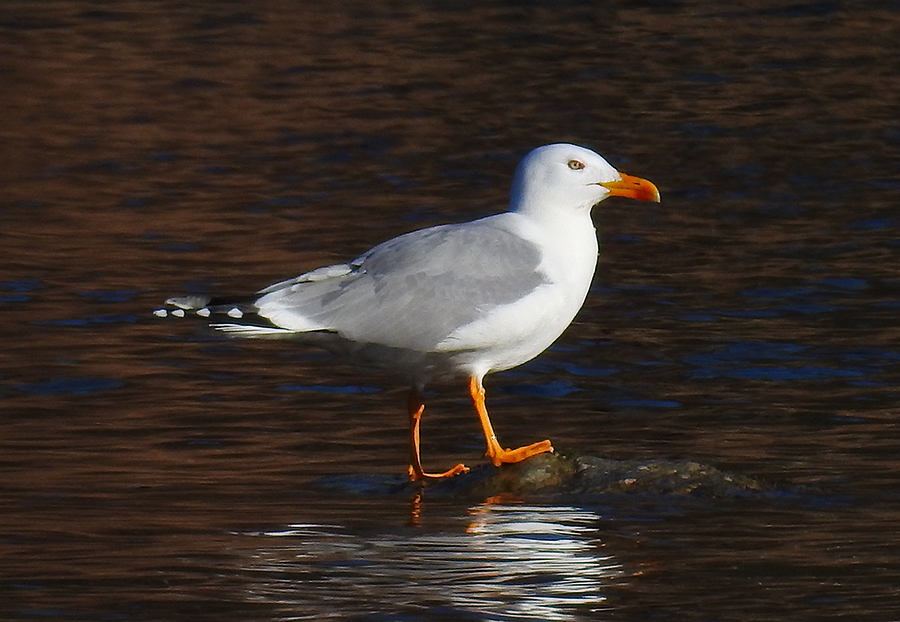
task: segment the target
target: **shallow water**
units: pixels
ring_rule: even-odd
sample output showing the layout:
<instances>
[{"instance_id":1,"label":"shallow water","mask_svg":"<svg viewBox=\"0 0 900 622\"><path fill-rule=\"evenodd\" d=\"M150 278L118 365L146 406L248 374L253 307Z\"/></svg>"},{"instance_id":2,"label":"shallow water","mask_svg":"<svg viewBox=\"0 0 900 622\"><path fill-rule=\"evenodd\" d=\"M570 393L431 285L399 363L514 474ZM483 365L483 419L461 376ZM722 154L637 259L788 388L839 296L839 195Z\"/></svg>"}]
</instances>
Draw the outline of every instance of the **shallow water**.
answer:
<instances>
[{"instance_id":1,"label":"shallow water","mask_svg":"<svg viewBox=\"0 0 900 622\"><path fill-rule=\"evenodd\" d=\"M8 2L0 21L2 127L0 309L0 619L267 620L312 619L421 620L896 620L900 578L898 451L900 260L897 3L758 2L736 9L700 3L515 3L315 4ZM501 441L510 446L549 437L562 450L626 460L691 460L764 482L759 493L720 497L660 494L415 495L402 483L407 449L402 386L291 344L210 339L188 322L157 320L151 312L172 293L249 291L320 265L353 257L373 244L414 228L478 217L503 209L515 163L529 148L552 141L574 141L596 149L622 170L657 182L661 206L609 200L596 211L602 256L593 292L574 325L552 349L529 365L487 379L488 401ZM422 439L427 468L479 462L483 444L463 386L439 386L430 391Z\"/></svg>"}]
</instances>

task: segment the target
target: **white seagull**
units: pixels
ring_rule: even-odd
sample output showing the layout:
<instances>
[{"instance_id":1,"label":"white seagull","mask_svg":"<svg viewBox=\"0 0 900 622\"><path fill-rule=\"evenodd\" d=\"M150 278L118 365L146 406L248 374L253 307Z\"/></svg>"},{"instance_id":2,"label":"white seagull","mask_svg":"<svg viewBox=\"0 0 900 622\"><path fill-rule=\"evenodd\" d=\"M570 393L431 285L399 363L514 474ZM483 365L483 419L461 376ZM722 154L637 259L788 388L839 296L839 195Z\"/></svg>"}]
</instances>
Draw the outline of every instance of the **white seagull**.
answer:
<instances>
[{"instance_id":1,"label":"white seagull","mask_svg":"<svg viewBox=\"0 0 900 622\"><path fill-rule=\"evenodd\" d=\"M247 301L219 301L196 296L171 298L155 315L184 317L186 310L207 319L212 328L240 337L291 337L324 348L363 367L377 367L400 375L411 387L408 405L410 421L410 479L421 480L454 476L469 470L461 464L439 474L423 470L419 448L419 427L424 408L421 392L431 380L465 379L487 443L486 455L495 466L517 462L553 449L549 439L511 450L499 445L485 406L484 375L524 364L548 348L570 324L586 298L597 263L598 244L590 210L610 195L659 202L659 190L650 181L620 173L594 151L571 144L551 144L534 149L521 161L514 176L509 211L469 222L437 226L410 232L380 244L349 263L323 267L265 288Z\"/></svg>"}]
</instances>

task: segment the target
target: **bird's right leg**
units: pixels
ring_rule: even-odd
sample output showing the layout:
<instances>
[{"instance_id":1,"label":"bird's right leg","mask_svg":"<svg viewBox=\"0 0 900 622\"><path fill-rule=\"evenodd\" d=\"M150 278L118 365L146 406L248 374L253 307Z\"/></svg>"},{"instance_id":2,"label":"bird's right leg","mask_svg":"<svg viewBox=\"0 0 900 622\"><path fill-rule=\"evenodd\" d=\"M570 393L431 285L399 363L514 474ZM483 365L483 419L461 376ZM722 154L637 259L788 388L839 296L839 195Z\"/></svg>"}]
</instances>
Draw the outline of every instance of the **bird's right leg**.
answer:
<instances>
[{"instance_id":1,"label":"bird's right leg","mask_svg":"<svg viewBox=\"0 0 900 622\"><path fill-rule=\"evenodd\" d=\"M414 387L409 394L408 408L410 420L410 465L408 471L410 480L417 481L450 477L470 471L461 463L442 473L426 473L422 467L420 455L420 423L425 406L420 392Z\"/></svg>"},{"instance_id":2,"label":"bird's right leg","mask_svg":"<svg viewBox=\"0 0 900 622\"><path fill-rule=\"evenodd\" d=\"M553 452L553 447L549 440L540 441L527 446L520 447L516 449L505 449L499 444L491 423L485 404L485 392L480 378L472 375L469 380L469 392L479 418L485 438L487 446L486 456L490 459L493 465L498 467L502 464L518 463L540 453Z\"/></svg>"}]
</instances>

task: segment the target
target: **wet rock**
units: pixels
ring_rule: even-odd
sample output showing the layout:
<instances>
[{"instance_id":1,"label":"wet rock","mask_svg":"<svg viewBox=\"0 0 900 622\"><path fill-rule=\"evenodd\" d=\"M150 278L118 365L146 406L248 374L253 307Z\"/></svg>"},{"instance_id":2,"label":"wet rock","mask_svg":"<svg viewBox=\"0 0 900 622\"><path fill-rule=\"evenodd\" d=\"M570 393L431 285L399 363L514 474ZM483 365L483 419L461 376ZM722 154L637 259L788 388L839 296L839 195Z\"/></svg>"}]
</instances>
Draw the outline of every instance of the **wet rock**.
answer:
<instances>
[{"instance_id":1,"label":"wet rock","mask_svg":"<svg viewBox=\"0 0 900 622\"><path fill-rule=\"evenodd\" d=\"M523 462L498 468L488 465L477 467L467 474L444 482L432 482L428 484L429 490L460 493L467 492L481 496L547 494L585 495L634 493L656 495L730 496L761 490L763 485L749 477L727 473L710 466L691 461L651 460L616 460L597 456L562 453L549 453L536 456Z\"/></svg>"},{"instance_id":2,"label":"wet rock","mask_svg":"<svg viewBox=\"0 0 900 622\"><path fill-rule=\"evenodd\" d=\"M478 465L468 473L443 480L430 481L423 484L410 482L403 476L374 475L344 476L323 479L318 482L319 487L351 494L390 494L415 492L424 486L430 495L441 495L482 498L510 495L518 496L541 495L589 496L600 494L629 494L719 497L732 497L765 490L763 485L751 477L724 472L714 467L687 460L664 460L654 459L622 460L563 452L540 454L520 463L496 468L489 464Z\"/></svg>"}]
</instances>

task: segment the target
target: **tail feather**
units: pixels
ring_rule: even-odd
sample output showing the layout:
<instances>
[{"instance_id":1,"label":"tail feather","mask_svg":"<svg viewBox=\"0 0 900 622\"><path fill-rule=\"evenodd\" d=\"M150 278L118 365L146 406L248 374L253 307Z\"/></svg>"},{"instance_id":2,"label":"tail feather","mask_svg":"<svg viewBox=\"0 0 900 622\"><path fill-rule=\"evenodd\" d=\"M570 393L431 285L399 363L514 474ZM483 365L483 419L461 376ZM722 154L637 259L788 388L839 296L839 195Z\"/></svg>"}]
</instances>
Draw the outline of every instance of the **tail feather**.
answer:
<instances>
[{"instance_id":1,"label":"tail feather","mask_svg":"<svg viewBox=\"0 0 900 622\"><path fill-rule=\"evenodd\" d=\"M172 317L182 318L190 313L210 321L209 326L214 329L232 335L246 337L274 337L291 335L294 331L276 326L259 314L253 300L215 299L208 296L195 295L169 298L166 302L166 306L155 310L154 315L161 318Z\"/></svg>"},{"instance_id":2,"label":"tail feather","mask_svg":"<svg viewBox=\"0 0 900 622\"><path fill-rule=\"evenodd\" d=\"M253 324L223 323L211 323L210 327L214 329L230 335L249 338L270 337L282 337L296 334L295 331L270 325L268 326Z\"/></svg>"}]
</instances>

